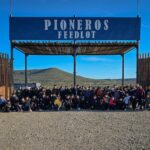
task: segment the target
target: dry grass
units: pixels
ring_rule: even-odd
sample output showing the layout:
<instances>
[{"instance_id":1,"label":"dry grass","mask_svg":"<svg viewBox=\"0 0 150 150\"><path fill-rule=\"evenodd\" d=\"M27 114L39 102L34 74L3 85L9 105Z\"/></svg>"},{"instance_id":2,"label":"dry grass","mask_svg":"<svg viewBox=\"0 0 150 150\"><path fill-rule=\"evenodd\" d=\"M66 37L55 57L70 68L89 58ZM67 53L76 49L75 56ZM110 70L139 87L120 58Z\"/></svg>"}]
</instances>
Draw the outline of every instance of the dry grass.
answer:
<instances>
[{"instance_id":1,"label":"dry grass","mask_svg":"<svg viewBox=\"0 0 150 150\"><path fill-rule=\"evenodd\" d=\"M29 70L28 71L28 82L30 83L37 82L42 84L42 86L47 87L48 87L52 88L54 84L57 84L57 86L69 86L73 85L73 74L71 74L67 72L65 72L56 68L49 68L47 69ZM76 81L77 79L77 84L81 85L80 86L84 85L85 86L103 86L101 87L107 86L111 86L115 84L116 85L121 85L121 80L119 79L104 79L100 80L85 78L86 77L77 76ZM20 71L15 71L14 74L14 79L15 83L24 83L24 71L22 70ZM125 82L125 84L135 84L135 79L126 79Z\"/></svg>"},{"instance_id":2,"label":"dry grass","mask_svg":"<svg viewBox=\"0 0 150 150\"><path fill-rule=\"evenodd\" d=\"M140 150L144 149L146 150L150 150L150 112L146 111L142 112L90 112L84 112L43 112L21 113L0 113L0 150L28 150L32 149L39 150L45 149L56 150L94 150Z\"/></svg>"}]
</instances>

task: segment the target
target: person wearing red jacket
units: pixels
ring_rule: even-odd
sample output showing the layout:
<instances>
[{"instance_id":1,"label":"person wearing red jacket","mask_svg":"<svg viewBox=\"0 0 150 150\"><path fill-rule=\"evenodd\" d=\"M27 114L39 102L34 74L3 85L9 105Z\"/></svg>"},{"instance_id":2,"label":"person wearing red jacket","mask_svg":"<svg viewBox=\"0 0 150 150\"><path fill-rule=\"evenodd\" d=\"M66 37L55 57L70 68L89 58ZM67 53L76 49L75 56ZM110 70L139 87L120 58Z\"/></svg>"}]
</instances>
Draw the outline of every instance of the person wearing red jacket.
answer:
<instances>
[{"instance_id":1,"label":"person wearing red jacket","mask_svg":"<svg viewBox=\"0 0 150 150\"><path fill-rule=\"evenodd\" d=\"M109 103L109 109L111 110L115 110L116 106L116 103L114 97L111 97Z\"/></svg>"}]
</instances>

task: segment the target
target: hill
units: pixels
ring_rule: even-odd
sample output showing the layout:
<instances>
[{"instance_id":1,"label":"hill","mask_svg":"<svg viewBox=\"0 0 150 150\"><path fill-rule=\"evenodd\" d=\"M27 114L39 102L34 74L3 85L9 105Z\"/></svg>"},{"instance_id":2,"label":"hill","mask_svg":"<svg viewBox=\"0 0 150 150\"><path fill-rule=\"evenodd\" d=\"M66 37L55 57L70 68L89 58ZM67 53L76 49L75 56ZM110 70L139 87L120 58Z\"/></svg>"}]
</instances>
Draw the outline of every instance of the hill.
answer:
<instances>
[{"instance_id":1,"label":"hill","mask_svg":"<svg viewBox=\"0 0 150 150\"><path fill-rule=\"evenodd\" d=\"M46 69L42 69L28 70L28 82L32 83L35 82L41 83L44 86L52 86L55 84L60 85L58 86L63 85L63 86L65 85L69 86L73 85L73 74L66 72L56 68L50 68ZM102 79L96 80L98 79L92 79L79 76L77 76L77 84L82 85L90 86L88 85L95 86L105 86L117 84L115 85L121 85L121 79ZM15 83L24 83L24 70L16 70L14 73L14 79ZM135 84L135 79L126 79L125 82L125 84Z\"/></svg>"}]
</instances>

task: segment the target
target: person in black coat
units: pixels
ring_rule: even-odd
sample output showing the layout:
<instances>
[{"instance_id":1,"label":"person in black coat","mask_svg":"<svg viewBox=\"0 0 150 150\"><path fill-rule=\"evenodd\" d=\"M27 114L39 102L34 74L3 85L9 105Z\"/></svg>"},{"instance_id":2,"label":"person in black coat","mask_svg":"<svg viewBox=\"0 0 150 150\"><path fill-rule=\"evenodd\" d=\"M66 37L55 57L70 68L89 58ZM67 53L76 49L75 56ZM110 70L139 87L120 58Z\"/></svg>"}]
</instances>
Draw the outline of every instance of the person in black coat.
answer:
<instances>
[{"instance_id":1,"label":"person in black coat","mask_svg":"<svg viewBox=\"0 0 150 150\"><path fill-rule=\"evenodd\" d=\"M11 111L15 111L19 112L22 111L20 104L20 102L18 96L15 94L13 94L10 98L11 108L10 109Z\"/></svg>"},{"instance_id":2,"label":"person in black coat","mask_svg":"<svg viewBox=\"0 0 150 150\"><path fill-rule=\"evenodd\" d=\"M90 101L90 106L92 110L98 109L98 100L96 95L94 95L92 99Z\"/></svg>"},{"instance_id":3,"label":"person in black coat","mask_svg":"<svg viewBox=\"0 0 150 150\"><path fill-rule=\"evenodd\" d=\"M131 99L132 109L135 110L136 109L137 101L136 97L133 95L132 97L131 95L130 101Z\"/></svg>"}]
</instances>

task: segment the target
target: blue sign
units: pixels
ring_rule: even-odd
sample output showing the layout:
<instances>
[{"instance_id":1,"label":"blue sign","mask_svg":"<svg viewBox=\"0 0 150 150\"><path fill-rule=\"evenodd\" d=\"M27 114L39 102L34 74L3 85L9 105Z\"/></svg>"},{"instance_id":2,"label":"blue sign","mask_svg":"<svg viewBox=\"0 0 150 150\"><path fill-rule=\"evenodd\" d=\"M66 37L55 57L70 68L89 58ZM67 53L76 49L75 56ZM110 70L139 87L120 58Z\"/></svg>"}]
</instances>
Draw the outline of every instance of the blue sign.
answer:
<instances>
[{"instance_id":1,"label":"blue sign","mask_svg":"<svg viewBox=\"0 0 150 150\"><path fill-rule=\"evenodd\" d=\"M141 21L139 17L132 18L128 18L98 17L76 17L78 18L70 17L10 17L10 40L140 40L140 23Z\"/></svg>"}]
</instances>

